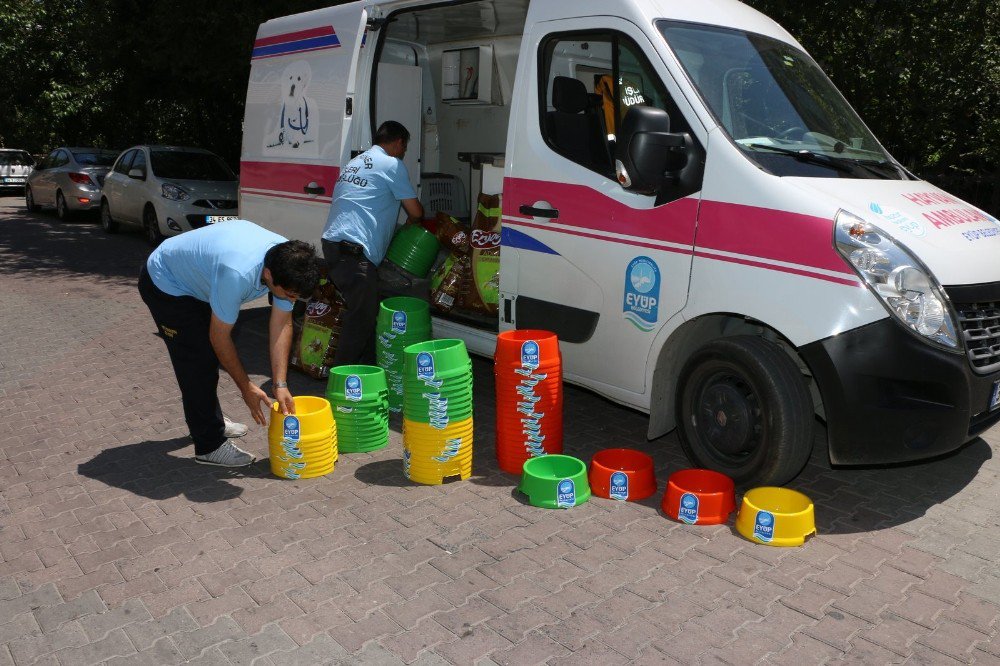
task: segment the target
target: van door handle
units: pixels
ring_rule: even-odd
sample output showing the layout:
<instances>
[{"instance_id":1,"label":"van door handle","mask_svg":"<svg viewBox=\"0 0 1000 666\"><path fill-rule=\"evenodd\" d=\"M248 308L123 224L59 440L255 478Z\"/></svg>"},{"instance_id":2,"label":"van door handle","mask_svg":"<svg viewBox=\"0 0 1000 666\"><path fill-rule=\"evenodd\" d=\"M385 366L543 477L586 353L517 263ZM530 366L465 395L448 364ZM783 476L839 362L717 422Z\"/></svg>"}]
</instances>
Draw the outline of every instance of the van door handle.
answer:
<instances>
[{"instance_id":1,"label":"van door handle","mask_svg":"<svg viewBox=\"0 0 1000 666\"><path fill-rule=\"evenodd\" d=\"M304 193L314 195L323 195L325 191L324 187L319 185L315 182L311 182L302 188Z\"/></svg>"},{"instance_id":2,"label":"van door handle","mask_svg":"<svg viewBox=\"0 0 1000 666\"><path fill-rule=\"evenodd\" d=\"M550 208L540 208L522 204L519 209L520 213L537 217L541 217L551 219L557 219L559 215L558 209Z\"/></svg>"}]
</instances>

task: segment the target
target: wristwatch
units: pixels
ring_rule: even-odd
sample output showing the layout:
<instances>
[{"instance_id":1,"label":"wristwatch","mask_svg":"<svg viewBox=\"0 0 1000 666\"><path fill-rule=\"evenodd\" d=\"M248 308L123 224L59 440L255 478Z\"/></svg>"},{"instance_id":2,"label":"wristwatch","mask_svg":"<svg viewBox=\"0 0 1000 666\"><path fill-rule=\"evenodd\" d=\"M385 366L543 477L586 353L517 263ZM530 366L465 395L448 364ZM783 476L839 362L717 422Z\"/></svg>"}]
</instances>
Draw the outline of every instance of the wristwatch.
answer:
<instances>
[{"instance_id":1,"label":"wristwatch","mask_svg":"<svg viewBox=\"0 0 1000 666\"><path fill-rule=\"evenodd\" d=\"M273 384L273 388L278 389L283 388L287 388L288 386L287 382L285 381L274 381Z\"/></svg>"}]
</instances>

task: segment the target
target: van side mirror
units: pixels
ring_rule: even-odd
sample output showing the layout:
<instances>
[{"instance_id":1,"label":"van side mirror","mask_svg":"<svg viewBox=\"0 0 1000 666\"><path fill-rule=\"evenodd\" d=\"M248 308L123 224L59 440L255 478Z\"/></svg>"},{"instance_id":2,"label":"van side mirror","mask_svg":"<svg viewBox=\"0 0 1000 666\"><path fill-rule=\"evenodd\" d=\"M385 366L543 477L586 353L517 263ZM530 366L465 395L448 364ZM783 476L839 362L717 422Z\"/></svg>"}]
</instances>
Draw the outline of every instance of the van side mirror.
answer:
<instances>
[{"instance_id":1,"label":"van side mirror","mask_svg":"<svg viewBox=\"0 0 1000 666\"><path fill-rule=\"evenodd\" d=\"M645 105L633 105L627 112L623 120L621 133L617 138L615 161L616 176L620 184L627 190L649 194L656 193L664 186L676 180L688 161L688 154L692 139L687 133L670 133L670 117L665 110Z\"/></svg>"},{"instance_id":2,"label":"van side mirror","mask_svg":"<svg viewBox=\"0 0 1000 666\"><path fill-rule=\"evenodd\" d=\"M145 180L146 176L145 170L137 168L133 168L128 172L128 176L133 179Z\"/></svg>"}]
</instances>

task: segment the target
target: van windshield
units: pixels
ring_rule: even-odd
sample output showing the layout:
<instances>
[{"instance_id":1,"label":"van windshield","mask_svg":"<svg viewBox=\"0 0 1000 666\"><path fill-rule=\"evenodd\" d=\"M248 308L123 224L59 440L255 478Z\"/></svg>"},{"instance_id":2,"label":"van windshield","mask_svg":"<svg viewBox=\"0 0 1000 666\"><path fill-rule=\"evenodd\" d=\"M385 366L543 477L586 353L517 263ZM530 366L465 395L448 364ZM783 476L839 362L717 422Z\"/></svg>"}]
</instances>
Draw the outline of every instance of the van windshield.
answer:
<instances>
[{"instance_id":1,"label":"van windshield","mask_svg":"<svg viewBox=\"0 0 1000 666\"><path fill-rule=\"evenodd\" d=\"M807 54L780 40L739 30L660 20L657 25L716 120L749 158L776 175L863 178L908 179L906 172L889 156L822 70Z\"/></svg>"}]
</instances>

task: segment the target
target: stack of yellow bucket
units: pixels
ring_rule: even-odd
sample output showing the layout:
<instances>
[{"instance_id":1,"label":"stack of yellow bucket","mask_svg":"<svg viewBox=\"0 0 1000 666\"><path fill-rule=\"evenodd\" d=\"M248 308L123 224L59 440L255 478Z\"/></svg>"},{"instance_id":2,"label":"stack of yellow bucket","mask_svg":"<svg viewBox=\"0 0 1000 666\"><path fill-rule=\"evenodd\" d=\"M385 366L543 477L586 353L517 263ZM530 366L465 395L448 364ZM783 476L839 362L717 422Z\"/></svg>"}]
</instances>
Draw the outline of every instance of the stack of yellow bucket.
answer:
<instances>
[{"instance_id":1,"label":"stack of yellow bucket","mask_svg":"<svg viewBox=\"0 0 1000 666\"><path fill-rule=\"evenodd\" d=\"M441 484L446 479L456 477L463 479L470 478L472 470L473 429L472 404L472 366L464 342L456 339L428 341L407 346L404 351L403 384L404 388L403 415L404 474L412 481L425 484Z\"/></svg>"},{"instance_id":2,"label":"stack of yellow bucket","mask_svg":"<svg viewBox=\"0 0 1000 666\"><path fill-rule=\"evenodd\" d=\"M287 479L301 479L317 477L332 472L338 456L336 426L329 402L323 398L310 396L295 396L295 415L283 415L277 403L272 404L268 436L271 470L276 476Z\"/></svg>"}]
</instances>

